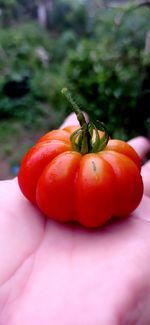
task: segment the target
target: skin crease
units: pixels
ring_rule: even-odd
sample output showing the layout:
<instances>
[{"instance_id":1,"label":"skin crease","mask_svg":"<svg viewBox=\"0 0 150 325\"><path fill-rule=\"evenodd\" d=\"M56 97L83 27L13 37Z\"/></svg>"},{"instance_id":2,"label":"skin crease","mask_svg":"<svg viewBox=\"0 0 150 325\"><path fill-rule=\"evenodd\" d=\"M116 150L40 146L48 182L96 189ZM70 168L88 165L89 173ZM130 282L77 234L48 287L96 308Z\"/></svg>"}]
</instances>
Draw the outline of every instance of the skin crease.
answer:
<instances>
[{"instance_id":1,"label":"skin crease","mask_svg":"<svg viewBox=\"0 0 150 325\"><path fill-rule=\"evenodd\" d=\"M149 308L150 302L150 230L150 161L141 168L144 182L144 194L141 204L127 219L120 221L114 220L98 230L87 230L75 225L64 225L45 219L41 213L23 197L18 186L17 179L0 182L0 203L1 207L0 224L0 325L50 325L150 325L150 312ZM129 141L143 159L150 150L150 143L143 136ZM75 122L75 117L72 113L64 123L62 127Z\"/></svg>"}]
</instances>

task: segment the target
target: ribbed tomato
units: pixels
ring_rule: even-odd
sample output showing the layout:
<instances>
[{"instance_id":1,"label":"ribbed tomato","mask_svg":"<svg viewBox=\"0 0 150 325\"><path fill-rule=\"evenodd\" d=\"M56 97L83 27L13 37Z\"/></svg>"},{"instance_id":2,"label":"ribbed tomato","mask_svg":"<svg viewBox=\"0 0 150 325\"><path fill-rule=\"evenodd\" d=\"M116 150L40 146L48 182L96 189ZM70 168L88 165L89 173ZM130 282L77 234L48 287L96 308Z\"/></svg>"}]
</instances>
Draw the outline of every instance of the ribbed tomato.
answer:
<instances>
[{"instance_id":1,"label":"ribbed tomato","mask_svg":"<svg viewBox=\"0 0 150 325\"><path fill-rule=\"evenodd\" d=\"M22 191L26 198L38 206L45 215L50 218L59 221L66 221L75 220L87 227L97 227L103 224L113 216L122 217L128 216L138 205L141 200L143 193L143 184L140 172L141 167L140 158L131 146L125 142L120 140L112 140L104 133L98 132L92 123L86 123L83 116L78 116L81 126L70 126L63 129L50 131L46 134L28 151L23 160L20 169L18 177L19 184Z\"/></svg>"}]
</instances>

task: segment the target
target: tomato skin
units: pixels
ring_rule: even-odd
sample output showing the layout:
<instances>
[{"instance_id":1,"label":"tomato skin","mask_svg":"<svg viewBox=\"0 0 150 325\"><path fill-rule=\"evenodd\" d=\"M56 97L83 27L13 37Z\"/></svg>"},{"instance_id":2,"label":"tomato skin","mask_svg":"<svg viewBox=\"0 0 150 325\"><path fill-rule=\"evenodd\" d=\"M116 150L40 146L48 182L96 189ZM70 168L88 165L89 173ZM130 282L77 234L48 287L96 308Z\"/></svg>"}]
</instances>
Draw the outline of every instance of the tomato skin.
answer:
<instances>
[{"instance_id":1,"label":"tomato skin","mask_svg":"<svg viewBox=\"0 0 150 325\"><path fill-rule=\"evenodd\" d=\"M141 162L140 158L134 149L127 143L121 140L110 139L107 145L106 150L118 152L118 153L123 154L130 158L137 166L140 171L141 169Z\"/></svg>"},{"instance_id":2,"label":"tomato skin","mask_svg":"<svg viewBox=\"0 0 150 325\"><path fill-rule=\"evenodd\" d=\"M137 154L131 146L123 141L117 140L109 140L105 149L99 152L82 155L72 149L70 138L71 133L79 127L71 126L63 129L51 131L46 134L28 151L23 160L20 169L18 177L19 185L25 197L33 203L37 205L46 216L57 221L67 221L74 220L85 226L90 228L97 227L103 224L113 216L122 218L127 216L137 207L141 200L143 193L143 184L140 172L140 159Z\"/></svg>"},{"instance_id":3,"label":"tomato skin","mask_svg":"<svg viewBox=\"0 0 150 325\"><path fill-rule=\"evenodd\" d=\"M38 143L28 151L23 160L20 169L18 177L20 187L23 193L31 202L36 203L36 187L40 176L43 171L43 170L52 159L56 156L65 151L70 149L70 144L57 140L56 141L51 140L50 142L45 141L45 142Z\"/></svg>"},{"instance_id":4,"label":"tomato skin","mask_svg":"<svg viewBox=\"0 0 150 325\"><path fill-rule=\"evenodd\" d=\"M103 159L100 155L96 154L88 154L83 156L80 163L80 167L78 172L75 186L76 208L76 214L80 223L87 227L96 227L103 224L114 214L116 202L116 196L115 198L116 188L116 177L112 167L110 166L108 162Z\"/></svg>"},{"instance_id":5,"label":"tomato skin","mask_svg":"<svg viewBox=\"0 0 150 325\"><path fill-rule=\"evenodd\" d=\"M76 216L75 215L74 186L74 182L76 173L80 162L81 156L80 154L74 151L66 151L58 156L50 162L48 166L44 170L40 177L36 190L36 197L37 203L40 209L47 215L52 218L56 220L63 221L75 220Z\"/></svg>"},{"instance_id":6,"label":"tomato skin","mask_svg":"<svg viewBox=\"0 0 150 325\"><path fill-rule=\"evenodd\" d=\"M139 168L135 164L129 157L130 156L125 156L124 154L113 151L106 151L101 153L101 155L105 157L104 158L112 167L116 176L116 185L117 203L115 212L115 216L124 217L130 214L138 205L142 197L143 193L143 185L142 178L139 172Z\"/></svg>"}]
</instances>

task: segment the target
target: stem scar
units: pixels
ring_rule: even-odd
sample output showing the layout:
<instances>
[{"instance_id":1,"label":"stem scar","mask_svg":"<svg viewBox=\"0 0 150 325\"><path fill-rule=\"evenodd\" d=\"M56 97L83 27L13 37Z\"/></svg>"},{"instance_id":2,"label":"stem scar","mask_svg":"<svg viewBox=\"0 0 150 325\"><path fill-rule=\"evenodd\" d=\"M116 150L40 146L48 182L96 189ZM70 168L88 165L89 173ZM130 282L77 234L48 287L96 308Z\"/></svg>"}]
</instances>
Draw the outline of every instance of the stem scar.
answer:
<instances>
[{"instance_id":1,"label":"stem scar","mask_svg":"<svg viewBox=\"0 0 150 325\"><path fill-rule=\"evenodd\" d=\"M92 161L92 164L94 173L96 173L96 169L97 171L96 166L96 165L94 161Z\"/></svg>"}]
</instances>

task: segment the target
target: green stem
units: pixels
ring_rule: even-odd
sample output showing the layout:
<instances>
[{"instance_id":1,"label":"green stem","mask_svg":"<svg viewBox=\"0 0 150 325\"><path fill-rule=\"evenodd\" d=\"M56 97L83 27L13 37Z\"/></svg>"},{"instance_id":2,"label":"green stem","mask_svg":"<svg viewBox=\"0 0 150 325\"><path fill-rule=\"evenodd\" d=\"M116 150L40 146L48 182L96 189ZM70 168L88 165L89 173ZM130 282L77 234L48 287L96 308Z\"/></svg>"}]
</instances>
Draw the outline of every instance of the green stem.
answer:
<instances>
[{"instance_id":1,"label":"green stem","mask_svg":"<svg viewBox=\"0 0 150 325\"><path fill-rule=\"evenodd\" d=\"M106 128L103 123L99 122L99 129L103 131L104 133L101 139L98 130L95 125L91 122L87 123L84 116L82 112L76 103L73 99L70 92L69 92L67 88L63 88L61 92L72 106L73 110L76 114L78 120L81 127L73 132L70 138L72 145L73 150L80 152L82 155L92 152L90 153L95 152L95 153L105 149L106 146L108 142L109 138Z\"/></svg>"},{"instance_id":2,"label":"green stem","mask_svg":"<svg viewBox=\"0 0 150 325\"><path fill-rule=\"evenodd\" d=\"M63 88L61 91L62 93L66 98L71 105L74 111L81 126L86 123L86 122L85 118L83 114L76 103L73 99L71 94L68 90L67 88Z\"/></svg>"}]
</instances>

